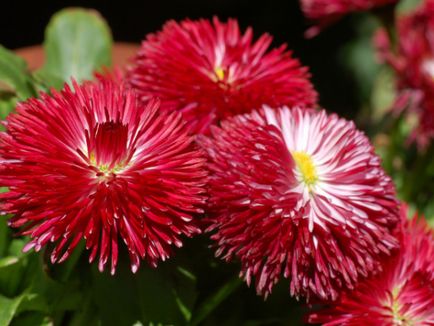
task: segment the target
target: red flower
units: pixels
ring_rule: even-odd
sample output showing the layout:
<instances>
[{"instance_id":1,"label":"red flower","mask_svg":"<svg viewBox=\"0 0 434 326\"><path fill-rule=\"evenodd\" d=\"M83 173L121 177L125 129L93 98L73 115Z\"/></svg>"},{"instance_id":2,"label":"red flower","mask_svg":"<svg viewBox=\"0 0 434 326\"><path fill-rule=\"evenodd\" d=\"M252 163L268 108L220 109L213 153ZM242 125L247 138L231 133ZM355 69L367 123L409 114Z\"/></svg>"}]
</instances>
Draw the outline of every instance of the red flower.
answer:
<instances>
[{"instance_id":1,"label":"red flower","mask_svg":"<svg viewBox=\"0 0 434 326\"><path fill-rule=\"evenodd\" d=\"M257 293L268 295L281 275L290 279L290 292L294 296L306 295L308 299L312 294L323 299L336 299L341 288L352 288L359 278L380 269L379 259L397 245L397 241L391 234L391 230L398 220L398 208L391 179L384 174L380 162L368 140L352 123L326 113L307 110L282 108L276 111L266 107L261 111L233 118L222 123L222 128L213 127L211 138L201 137L199 142L208 153L211 173L209 187L210 225L207 231L213 231L212 239L216 242L217 254L227 260L239 258L242 264L241 274L250 285L252 277L256 278Z\"/></svg>"},{"instance_id":2,"label":"red flower","mask_svg":"<svg viewBox=\"0 0 434 326\"><path fill-rule=\"evenodd\" d=\"M17 113L9 116L6 123L7 131L0 134L0 184L9 188L9 192L0 195L0 212L14 215L10 220L11 227L22 227L21 234L31 236L31 241L26 245L25 250L33 248L37 251L49 243L54 243L51 259L53 263L64 261L81 239L85 239L87 249L91 249L90 262L99 254L99 270L103 270L110 256L111 262L111 273L115 272L118 256L118 236L122 238L128 248L133 272L140 266L140 258L146 258L152 266L169 257L172 245L182 246L181 235L191 236L200 232L193 220L194 214L202 212L204 177L204 158L200 151L194 147L179 114L158 114L159 103L153 100L146 105L140 104L135 94L116 82L102 77L100 81L79 86L74 83L74 91L68 85L59 93L54 91L52 96L43 93L40 99L32 99L17 106Z\"/></svg>"},{"instance_id":3,"label":"red flower","mask_svg":"<svg viewBox=\"0 0 434 326\"><path fill-rule=\"evenodd\" d=\"M397 0L300 0L301 6L305 16L311 20L319 23L319 28L315 27L308 31L308 36L314 36L319 32L320 28L330 24L341 18L349 13L359 11L366 11L374 8L396 3L399 1Z\"/></svg>"},{"instance_id":4,"label":"red flower","mask_svg":"<svg viewBox=\"0 0 434 326\"><path fill-rule=\"evenodd\" d=\"M196 21L186 20L179 23L172 21L168 22L159 33L148 35L135 59L135 64L130 70L128 78L131 84L145 101L152 97L161 98L161 108L167 111L181 111L194 132L207 133L210 125L230 116L248 112L265 104L274 106L287 105L310 106L316 104L317 96L310 82L308 70L286 50L285 45L269 50L272 40L271 36L264 34L257 41L253 41L253 32L250 27L243 35L240 31L237 21L230 19L226 24L214 18L212 22L203 19Z\"/></svg>"},{"instance_id":5,"label":"red flower","mask_svg":"<svg viewBox=\"0 0 434 326\"><path fill-rule=\"evenodd\" d=\"M385 264L383 272L359 284L356 290L342 295L340 299L322 311L311 313L309 317L309 323L321 323L328 326L341 325L434 325L434 233L427 225L423 218L418 218L416 214L411 220L407 220L406 207L401 212L403 226L399 252Z\"/></svg>"},{"instance_id":6,"label":"red flower","mask_svg":"<svg viewBox=\"0 0 434 326\"><path fill-rule=\"evenodd\" d=\"M396 52L392 47L385 31L381 30L376 37L376 42L381 59L391 65L396 72L398 80L399 97L395 104L394 109L399 112L408 107L408 113L416 115L417 123L412 138L416 140L420 146L425 147L434 136L434 35L432 31L434 28L434 1L428 0L419 9L398 19L397 28L399 37L399 41Z\"/></svg>"}]
</instances>

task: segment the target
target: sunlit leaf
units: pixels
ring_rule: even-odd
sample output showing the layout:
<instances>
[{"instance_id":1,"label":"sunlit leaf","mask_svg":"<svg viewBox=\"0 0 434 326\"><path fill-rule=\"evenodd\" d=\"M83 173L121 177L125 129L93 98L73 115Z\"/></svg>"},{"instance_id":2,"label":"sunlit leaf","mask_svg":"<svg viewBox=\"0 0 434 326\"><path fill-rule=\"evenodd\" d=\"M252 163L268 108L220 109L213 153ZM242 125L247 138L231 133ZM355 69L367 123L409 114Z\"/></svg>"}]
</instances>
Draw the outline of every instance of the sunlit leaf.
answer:
<instances>
[{"instance_id":1,"label":"sunlit leaf","mask_svg":"<svg viewBox=\"0 0 434 326\"><path fill-rule=\"evenodd\" d=\"M0 325L9 325L10 323L17 311L19 306L25 297L25 295L21 295L15 298L10 299L1 295L0 296Z\"/></svg>"},{"instance_id":2,"label":"sunlit leaf","mask_svg":"<svg viewBox=\"0 0 434 326\"><path fill-rule=\"evenodd\" d=\"M78 81L92 78L94 71L111 65L111 53L112 39L110 30L104 19L96 11L77 8L69 8L61 11L55 14L50 21L46 29L44 45L46 57L45 65L39 73L45 81L51 83L51 86L58 88L62 81L69 82L72 77Z\"/></svg>"}]
</instances>

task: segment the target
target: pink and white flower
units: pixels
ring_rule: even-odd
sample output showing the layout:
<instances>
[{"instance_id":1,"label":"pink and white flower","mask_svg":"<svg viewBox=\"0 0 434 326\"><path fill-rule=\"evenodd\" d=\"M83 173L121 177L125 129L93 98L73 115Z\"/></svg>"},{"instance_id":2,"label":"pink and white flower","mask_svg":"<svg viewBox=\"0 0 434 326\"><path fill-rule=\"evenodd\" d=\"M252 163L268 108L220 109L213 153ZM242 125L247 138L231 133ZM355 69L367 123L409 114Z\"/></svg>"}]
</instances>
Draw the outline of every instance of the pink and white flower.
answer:
<instances>
[{"instance_id":1,"label":"pink and white flower","mask_svg":"<svg viewBox=\"0 0 434 326\"><path fill-rule=\"evenodd\" d=\"M209 185L209 229L217 247L217 254L227 260L238 258L242 264L241 273L249 284L254 276L258 293L268 295L281 275L290 279L291 294L297 296L306 295L308 299L312 294L324 300L336 300L341 289L352 289L359 279L381 269L381 259L397 246L397 240L391 233L399 219L398 206L392 181L381 168L380 161L366 136L355 128L353 123L322 111L282 108L275 110L265 107L248 115L238 116L223 122L221 128L213 128L211 138L203 137L199 141L208 154L211 174Z\"/></svg>"}]
</instances>

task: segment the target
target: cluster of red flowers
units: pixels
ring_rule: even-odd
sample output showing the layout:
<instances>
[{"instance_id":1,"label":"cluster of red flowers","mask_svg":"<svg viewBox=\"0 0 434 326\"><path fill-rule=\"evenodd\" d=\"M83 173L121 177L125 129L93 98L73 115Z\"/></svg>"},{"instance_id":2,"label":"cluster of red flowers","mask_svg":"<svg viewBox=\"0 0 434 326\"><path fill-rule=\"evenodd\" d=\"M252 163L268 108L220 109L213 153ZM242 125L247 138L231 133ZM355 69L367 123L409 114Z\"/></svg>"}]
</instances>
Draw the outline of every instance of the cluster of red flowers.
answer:
<instances>
[{"instance_id":1,"label":"cluster of red flowers","mask_svg":"<svg viewBox=\"0 0 434 326\"><path fill-rule=\"evenodd\" d=\"M426 0L418 9L411 13L398 18L397 25L398 44L393 44L384 30L380 31L376 36L376 44L381 58L389 64L396 71L398 87L400 95L395 105L395 111L400 112L406 108L410 114L416 116L417 123L413 134L412 139L417 141L421 147L425 147L434 137L434 35L432 31L434 27L434 0Z\"/></svg>"},{"instance_id":2,"label":"cluster of red flowers","mask_svg":"<svg viewBox=\"0 0 434 326\"><path fill-rule=\"evenodd\" d=\"M337 302L331 309L311 316L310 321L357 325L361 322L412 321L422 316L432 321L433 267L434 242L432 232L415 220L407 223L399 208L392 180L385 174L369 140L353 123L316 109L317 96L309 79L309 72L282 47L268 50L272 38L266 34L254 42L251 28L243 34L234 19L224 23L216 19L167 23L161 32L148 36L123 81L108 77L52 92L19 104L16 111L5 122L6 132L0 133L0 185L10 189L0 196L0 211L12 215L9 224L32 238L25 248L39 250L52 242L52 263L64 261L83 238L92 262L98 255L100 271L111 259L111 272L115 272L118 255L118 237L122 238L129 252L132 271L136 271L142 258L153 266L170 256L173 246L182 247L182 236L192 236L202 231L209 232L218 256L226 260L238 259L241 263L241 275L249 285L253 279L258 293L267 296L281 277L289 278L291 295ZM322 6L340 14L351 9L363 9L386 1L356 1L352 8L347 1L335 1L335 6ZM412 295L431 296L431 301L413 301ZM368 301L377 314L368 317ZM423 62L424 69L430 69L430 60ZM304 1L307 9L316 1Z\"/></svg>"}]
</instances>

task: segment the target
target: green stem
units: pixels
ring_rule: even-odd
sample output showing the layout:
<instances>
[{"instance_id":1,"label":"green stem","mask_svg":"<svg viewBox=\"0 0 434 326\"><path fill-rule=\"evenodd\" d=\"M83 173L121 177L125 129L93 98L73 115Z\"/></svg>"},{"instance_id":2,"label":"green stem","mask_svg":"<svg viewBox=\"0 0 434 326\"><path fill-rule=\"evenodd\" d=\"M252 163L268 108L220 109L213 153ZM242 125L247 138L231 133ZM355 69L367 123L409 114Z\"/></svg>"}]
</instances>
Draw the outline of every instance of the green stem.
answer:
<instances>
[{"instance_id":1,"label":"green stem","mask_svg":"<svg viewBox=\"0 0 434 326\"><path fill-rule=\"evenodd\" d=\"M193 318L189 325L192 326L196 326L212 313L218 306L222 302L236 290L243 282L237 275L236 277L232 279L228 282L223 285L219 290L207 298L199 307L193 314Z\"/></svg>"}]
</instances>

